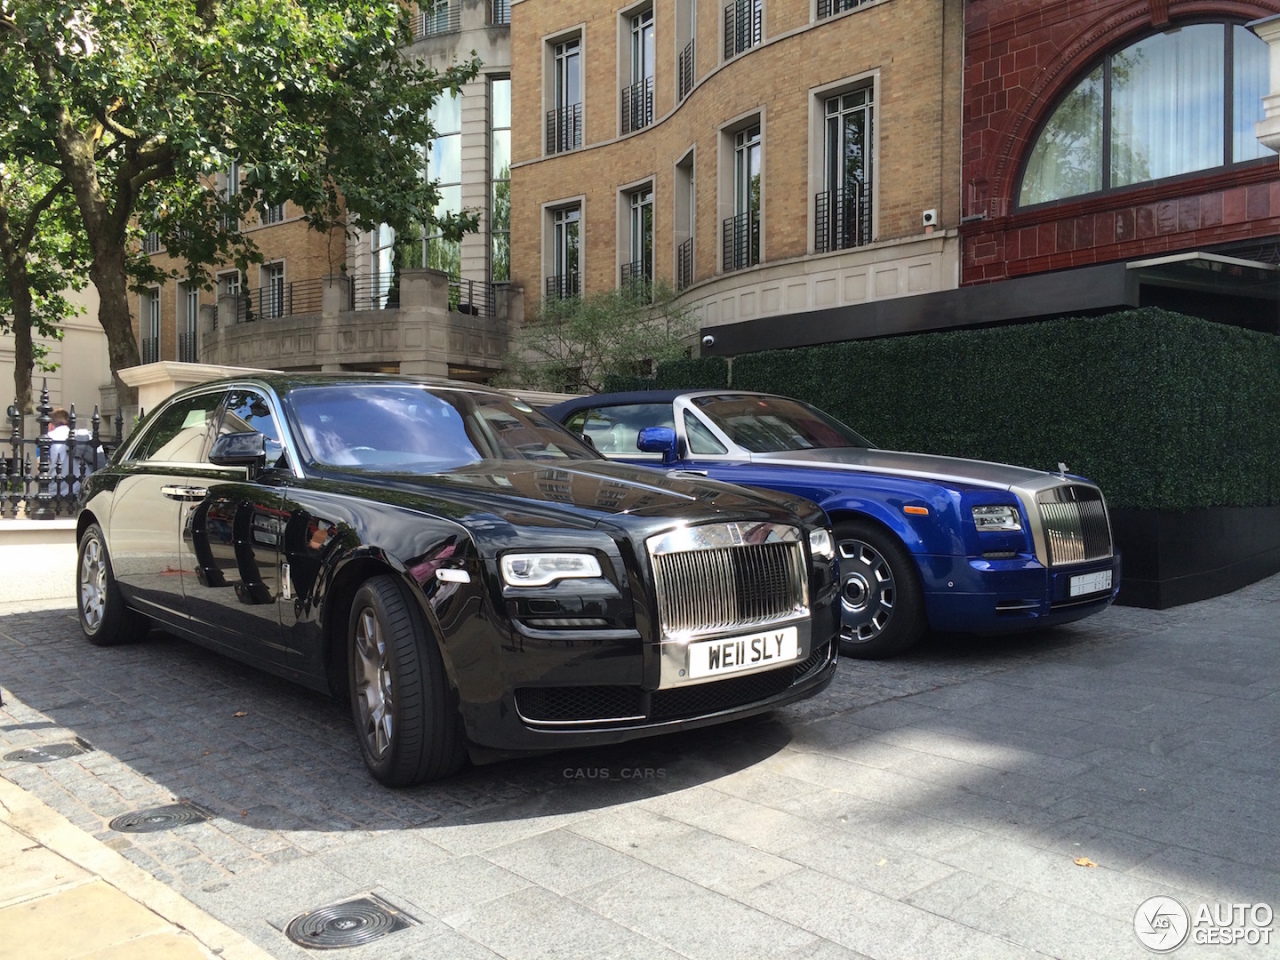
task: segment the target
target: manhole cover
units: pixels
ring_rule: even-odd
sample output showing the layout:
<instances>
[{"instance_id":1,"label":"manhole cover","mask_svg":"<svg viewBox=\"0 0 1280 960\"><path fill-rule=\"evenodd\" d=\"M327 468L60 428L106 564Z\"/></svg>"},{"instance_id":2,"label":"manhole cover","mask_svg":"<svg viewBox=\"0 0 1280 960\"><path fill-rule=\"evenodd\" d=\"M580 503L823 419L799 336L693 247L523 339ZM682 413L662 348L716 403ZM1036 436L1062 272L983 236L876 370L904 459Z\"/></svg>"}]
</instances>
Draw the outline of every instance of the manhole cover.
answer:
<instances>
[{"instance_id":1,"label":"manhole cover","mask_svg":"<svg viewBox=\"0 0 1280 960\"><path fill-rule=\"evenodd\" d=\"M289 939L302 947L314 949L332 949L358 946L369 943L391 933L404 929L418 921L377 897L371 895L307 912L291 920L284 931Z\"/></svg>"},{"instance_id":2,"label":"manhole cover","mask_svg":"<svg viewBox=\"0 0 1280 960\"><path fill-rule=\"evenodd\" d=\"M162 831L210 819L211 814L195 805L187 803L177 803L128 813L114 818L109 824L110 829L117 831L138 833Z\"/></svg>"},{"instance_id":3,"label":"manhole cover","mask_svg":"<svg viewBox=\"0 0 1280 960\"><path fill-rule=\"evenodd\" d=\"M14 761L34 763L42 763L71 757L89 752L93 749L86 741L78 738L73 742L57 743L22 749L7 754L4 759L8 761Z\"/></svg>"}]
</instances>

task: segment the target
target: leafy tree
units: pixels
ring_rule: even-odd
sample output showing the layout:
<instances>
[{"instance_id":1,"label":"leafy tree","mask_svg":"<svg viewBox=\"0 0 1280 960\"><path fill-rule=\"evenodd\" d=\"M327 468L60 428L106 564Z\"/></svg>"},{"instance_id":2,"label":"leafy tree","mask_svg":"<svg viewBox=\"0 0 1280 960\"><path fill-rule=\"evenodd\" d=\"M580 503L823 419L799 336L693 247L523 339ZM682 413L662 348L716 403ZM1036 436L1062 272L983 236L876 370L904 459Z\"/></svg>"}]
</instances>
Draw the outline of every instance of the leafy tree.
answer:
<instances>
[{"instance_id":1,"label":"leafy tree","mask_svg":"<svg viewBox=\"0 0 1280 960\"><path fill-rule=\"evenodd\" d=\"M638 283L585 296L543 300L538 318L518 329L505 362L504 383L538 389L601 392L607 375L646 376L657 363L686 355L697 322L688 308L676 302L676 291L663 281L656 284Z\"/></svg>"},{"instance_id":2,"label":"leafy tree","mask_svg":"<svg viewBox=\"0 0 1280 960\"><path fill-rule=\"evenodd\" d=\"M0 157L0 332L14 334L14 394L19 411L32 411L32 373L35 368L49 370L46 347L34 341L35 336L46 339L62 339L61 323L78 310L66 299L68 289L81 289L85 283L86 255L67 184L53 169L15 156Z\"/></svg>"},{"instance_id":3,"label":"leafy tree","mask_svg":"<svg viewBox=\"0 0 1280 960\"><path fill-rule=\"evenodd\" d=\"M236 229L249 209L290 201L317 231L389 224L404 236L421 229L455 240L476 223L473 214L437 216L438 189L424 178L421 146L433 137L427 110L444 89L455 90L478 73L475 58L438 73L401 55L410 37L407 8L391 0L0 0L0 104L12 123L9 150L55 169L73 194L90 256L89 275L100 295L100 321L107 335L111 367L123 398L129 395L117 372L138 362L127 293L163 278L137 245L142 233L155 231L173 258L188 263L187 278L207 283L205 266L223 261L245 265L257 258L252 242ZM238 162L244 176L239 190L210 190L214 176Z\"/></svg>"}]
</instances>

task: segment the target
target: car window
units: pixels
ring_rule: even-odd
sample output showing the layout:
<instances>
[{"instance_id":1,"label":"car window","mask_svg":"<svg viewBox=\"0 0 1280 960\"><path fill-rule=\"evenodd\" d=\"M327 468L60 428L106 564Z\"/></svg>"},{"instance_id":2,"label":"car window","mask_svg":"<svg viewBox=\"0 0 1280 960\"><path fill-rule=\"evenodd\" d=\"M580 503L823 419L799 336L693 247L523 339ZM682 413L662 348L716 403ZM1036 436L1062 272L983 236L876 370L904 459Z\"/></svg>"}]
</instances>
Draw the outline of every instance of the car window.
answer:
<instances>
[{"instance_id":1,"label":"car window","mask_svg":"<svg viewBox=\"0 0 1280 960\"><path fill-rule=\"evenodd\" d=\"M730 395L711 395L694 398L693 403L735 443L754 453L759 453L820 448L871 447L866 439L835 419L802 402L782 397Z\"/></svg>"},{"instance_id":2,"label":"car window","mask_svg":"<svg viewBox=\"0 0 1280 960\"><path fill-rule=\"evenodd\" d=\"M589 409L573 430L588 437L600 453L618 455L633 455L638 452L637 441L640 430L649 427L663 426L675 428L670 402L619 405Z\"/></svg>"},{"instance_id":3,"label":"car window","mask_svg":"<svg viewBox=\"0 0 1280 960\"><path fill-rule=\"evenodd\" d=\"M266 441L266 462L269 467L288 468L288 459L268 400L259 392L246 389L238 389L231 392L226 403L218 431L219 436L231 433L255 431L263 434Z\"/></svg>"},{"instance_id":4,"label":"car window","mask_svg":"<svg viewBox=\"0 0 1280 960\"><path fill-rule=\"evenodd\" d=\"M693 455L719 455L727 453L727 449L695 415L686 410L684 414L684 423L687 436L689 452Z\"/></svg>"},{"instance_id":5,"label":"car window","mask_svg":"<svg viewBox=\"0 0 1280 960\"><path fill-rule=\"evenodd\" d=\"M147 425L146 432L132 452L131 459L146 462L172 462L193 463L202 462L214 417L224 393L211 392L177 401L160 411L155 420Z\"/></svg>"},{"instance_id":6,"label":"car window","mask_svg":"<svg viewBox=\"0 0 1280 960\"><path fill-rule=\"evenodd\" d=\"M547 461L598 459L598 455L560 426L522 402L497 395L400 384L359 384L294 388L285 399L288 415L294 426L294 434L314 463L390 472L435 473L459 468L487 459L517 459Z\"/></svg>"}]
</instances>

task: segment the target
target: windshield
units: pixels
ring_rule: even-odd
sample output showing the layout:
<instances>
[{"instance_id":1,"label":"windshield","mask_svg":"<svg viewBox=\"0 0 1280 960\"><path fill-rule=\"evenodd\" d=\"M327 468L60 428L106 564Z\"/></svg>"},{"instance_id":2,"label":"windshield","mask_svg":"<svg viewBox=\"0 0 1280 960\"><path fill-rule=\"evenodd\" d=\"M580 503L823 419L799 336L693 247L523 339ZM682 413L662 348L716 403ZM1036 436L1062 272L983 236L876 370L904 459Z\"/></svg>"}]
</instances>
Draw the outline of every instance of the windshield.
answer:
<instances>
[{"instance_id":1,"label":"windshield","mask_svg":"<svg viewBox=\"0 0 1280 960\"><path fill-rule=\"evenodd\" d=\"M843 424L807 404L781 397L730 395L694 397L692 402L707 416L735 443L752 453L763 453L824 448L871 447L870 442Z\"/></svg>"},{"instance_id":2,"label":"windshield","mask_svg":"<svg viewBox=\"0 0 1280 960\"><path fill-rule=\"evenodd\" d=\"M294 388L286 396L286 405L305 458L316 464L385 472L439 473L488 459L517 459L544 462L597 459L599 455L554 422L522 402L496 394L474 393L414 384L380 384L358 383Z\"/></svg>"}]
</instances>

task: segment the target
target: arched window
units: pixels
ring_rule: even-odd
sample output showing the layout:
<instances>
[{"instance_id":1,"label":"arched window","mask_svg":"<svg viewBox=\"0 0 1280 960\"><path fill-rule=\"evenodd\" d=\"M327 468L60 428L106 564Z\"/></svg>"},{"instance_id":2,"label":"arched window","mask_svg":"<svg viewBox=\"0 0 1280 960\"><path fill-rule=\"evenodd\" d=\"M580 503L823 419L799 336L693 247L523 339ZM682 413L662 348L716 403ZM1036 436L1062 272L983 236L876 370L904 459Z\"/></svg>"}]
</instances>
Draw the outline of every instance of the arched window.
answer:
<instances>
[{"instance_id":1,"label":"arched window","mask_svg":"<svg viewBox=\"0 0 1280 960\"><path fill-rule=\"evenodd\" d=\"M1040 132L1025 164L1018 204L1024 207L1226 166L1274 154L1254 136L1254 124L1263 117L1262 97L1269 93L1269 46L1239 24L1199 23L1152 35L1106 57L1062 100Z\"/></svg>"}]
</instances>

